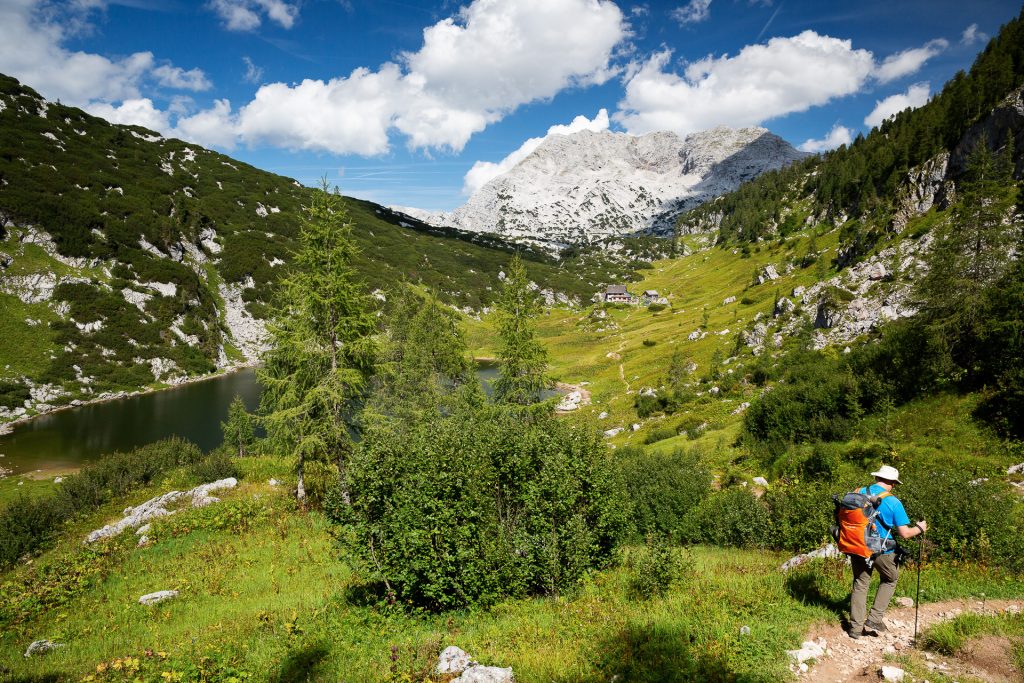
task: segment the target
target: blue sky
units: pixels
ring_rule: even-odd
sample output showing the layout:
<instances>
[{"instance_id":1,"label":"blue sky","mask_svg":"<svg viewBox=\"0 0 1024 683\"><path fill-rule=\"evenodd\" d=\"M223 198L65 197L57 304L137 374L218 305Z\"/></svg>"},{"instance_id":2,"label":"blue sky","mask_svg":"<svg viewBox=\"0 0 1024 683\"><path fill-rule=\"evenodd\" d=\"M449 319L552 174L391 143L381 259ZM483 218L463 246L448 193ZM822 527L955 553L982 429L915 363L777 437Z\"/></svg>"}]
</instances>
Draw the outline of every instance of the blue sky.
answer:
<instances>
[{"instance_id":1,"label":"blue sky","mask_svg":"<svg viewBox=\"0 0 1024 683\"><path fill-rule=\"evenodd\" d=\"M1021 10L1018 2L893 0L838 3L759 0L699 0L637 3L606 0L476 0L468 3L403 0L131 0L0 0L0 72L15 76L48 97L79 106L116 122L136 123L215 148L254 165L313 184L324 174L347 193L384 203L448 210L464 202L466 193L524 157L547 133L602 128L635 134L664 129L683 134L720 125L761 125L812 152L832 148L906 106L919 106L959 69L968 68L989 37Z\"/></svg>"}]
</instances>

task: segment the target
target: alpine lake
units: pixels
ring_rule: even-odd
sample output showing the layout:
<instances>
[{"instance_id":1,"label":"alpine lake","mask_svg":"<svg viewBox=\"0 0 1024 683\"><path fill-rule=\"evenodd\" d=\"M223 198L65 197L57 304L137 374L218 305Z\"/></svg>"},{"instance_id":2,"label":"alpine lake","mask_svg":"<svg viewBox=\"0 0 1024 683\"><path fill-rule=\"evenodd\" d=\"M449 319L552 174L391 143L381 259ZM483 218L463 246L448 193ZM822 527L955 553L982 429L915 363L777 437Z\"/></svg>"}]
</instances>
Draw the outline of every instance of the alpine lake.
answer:
<instances>
[{"instance_id":1,"label":"alpine lake","mask_svg":"<svg viewBox=\"0 0 1024 683\"><path fill-rule=\"evenodd\" d=\"M207 452L222 442L221 423L227 419L228 406L237 394L251 412L257 408L261 391L254 368L244 369L166 389L108 401L93 403L45 414L15 426L12 433L0 436L0 467L14 475L29 474L41 478L74 471L84 464L116 451L125 451L175 435L191 441ZM490 362L478 362L477 373L487 391L497 375L497 366Z\"/></svg>"}]
</instances>

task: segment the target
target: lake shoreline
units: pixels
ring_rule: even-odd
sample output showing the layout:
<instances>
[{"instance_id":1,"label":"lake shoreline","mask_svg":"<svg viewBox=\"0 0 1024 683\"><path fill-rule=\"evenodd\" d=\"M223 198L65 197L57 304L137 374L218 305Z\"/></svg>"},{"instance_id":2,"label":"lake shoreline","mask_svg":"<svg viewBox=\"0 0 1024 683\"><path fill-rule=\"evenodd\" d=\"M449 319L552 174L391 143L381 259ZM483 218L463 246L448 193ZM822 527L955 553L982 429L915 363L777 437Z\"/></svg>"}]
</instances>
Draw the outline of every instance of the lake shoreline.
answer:
<instances>
[{"instance_id":1,"label":"lake shoreline","mask_svg":"<svg viewBox=\"0 0 1024 683\"><path fill-rule=\"evenodd\" d=\"M201 376L189 377L175 384L171 385L149 387L129 392L125 391L106 396L85 400L76 398L77 403L71 403L59 406L54 406L49 409L30 415L23 416L4 423L0 423L0 436L12 435L17 427L27 424L41 417L64 411L160 392L169 391L192 384L222 378L231 374L256 367L259 362L247 361L220 369L216 372Z\"/></svg>"}]
</instances>

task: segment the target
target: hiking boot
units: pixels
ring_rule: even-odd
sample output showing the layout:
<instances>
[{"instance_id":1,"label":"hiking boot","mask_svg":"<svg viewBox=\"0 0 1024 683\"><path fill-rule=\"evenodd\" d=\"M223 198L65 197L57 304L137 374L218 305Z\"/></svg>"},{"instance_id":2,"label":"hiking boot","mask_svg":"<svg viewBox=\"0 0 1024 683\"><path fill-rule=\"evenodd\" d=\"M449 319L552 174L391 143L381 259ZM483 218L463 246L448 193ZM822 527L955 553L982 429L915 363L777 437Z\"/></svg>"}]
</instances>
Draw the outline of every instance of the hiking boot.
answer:
<instances>
[{"instance_id":1,"label":"hiking boot","mask_svg":"<svg viewBox=\"0 0 1024 683\"><path fill-rule=\"evenodd\" d=\"M878 633L883 633L887 631L886 625L882 621L876 622L869 619L865 624L865 628L869 630L874 631Z\"/></svg>"},{"instance_id":2,"label":"hiking boot","mask_svg":"<svg viewBox=\"0 0 1024 683\"><path fill-rule=\"evenodd\" d=\"M851 630L847 631L847 635L852 639L860 639L864 635L862 630L855 631L851 629Z\"/></svg>"}]
</instances>

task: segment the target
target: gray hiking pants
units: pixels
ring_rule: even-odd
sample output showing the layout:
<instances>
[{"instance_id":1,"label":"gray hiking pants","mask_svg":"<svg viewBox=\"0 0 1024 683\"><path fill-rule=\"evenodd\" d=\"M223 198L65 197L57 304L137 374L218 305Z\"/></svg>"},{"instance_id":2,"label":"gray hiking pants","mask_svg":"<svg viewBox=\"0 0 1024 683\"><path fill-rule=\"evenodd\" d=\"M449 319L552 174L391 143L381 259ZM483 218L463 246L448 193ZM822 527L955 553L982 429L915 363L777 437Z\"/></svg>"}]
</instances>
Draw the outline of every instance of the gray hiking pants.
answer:
<instances>
[{"instance_id":1,"label":"gray hiking pants","mask_svg":"<svg viewBox=\"0 0 1024 683\"><path fill-rule=\"evenodd\" d=\"M873 569L877 569L881 580L868 620L880 623L895 591L899 570L895 563L895 552L877 556L872 568L868 567L864 559L857 556L851 556L854 580L851 601L850 631L859 634L864 628L867 597Z\"/></svg>"}]
</instances>

